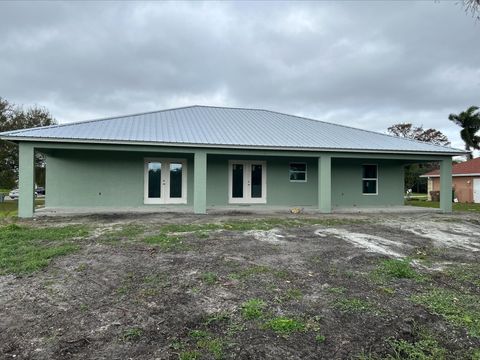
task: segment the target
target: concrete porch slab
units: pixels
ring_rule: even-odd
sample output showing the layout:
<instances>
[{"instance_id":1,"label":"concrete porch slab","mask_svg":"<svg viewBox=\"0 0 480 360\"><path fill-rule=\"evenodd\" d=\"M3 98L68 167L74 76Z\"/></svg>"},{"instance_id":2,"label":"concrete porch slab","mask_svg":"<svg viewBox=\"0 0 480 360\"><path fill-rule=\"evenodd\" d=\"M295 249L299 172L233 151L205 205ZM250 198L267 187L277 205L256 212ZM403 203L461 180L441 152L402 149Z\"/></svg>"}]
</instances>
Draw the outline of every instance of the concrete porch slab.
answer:
<instances>
[{"instance_id":1,"label":"concrete porch slab","mask_svg":"<svg viewBox=\"0 0 480 360\"><path fill-rule=\"evenodd\" d=\"M53 208L49 207L37 208L34 215L38 217L49 216L68 216L83 215L106 214L156 214L168 213L189 214L193 214L193 207L189 206L170 206L168 207L147 206L143 207L126 207L118 208L106 207L84 208ZM207 209L207 214L211 215L220 214L240 215L245 214L261 214L265 215L274 214L290 214L294 213L291 209L300 209L300 213L315 215L313 214L324 215L317 208L311 207L300 207L296 208L292 207L250 205L241 205L238 206L211 207ZM377 207L359 208L355 207L345 208L337 208L333 210L332 214L350 214L387 213L392 214L399 213L403 214L408 213L437 213L442 211L437 208L430 208L410 206L392 206L390 207Z\"/></svg>"}]
</instances>

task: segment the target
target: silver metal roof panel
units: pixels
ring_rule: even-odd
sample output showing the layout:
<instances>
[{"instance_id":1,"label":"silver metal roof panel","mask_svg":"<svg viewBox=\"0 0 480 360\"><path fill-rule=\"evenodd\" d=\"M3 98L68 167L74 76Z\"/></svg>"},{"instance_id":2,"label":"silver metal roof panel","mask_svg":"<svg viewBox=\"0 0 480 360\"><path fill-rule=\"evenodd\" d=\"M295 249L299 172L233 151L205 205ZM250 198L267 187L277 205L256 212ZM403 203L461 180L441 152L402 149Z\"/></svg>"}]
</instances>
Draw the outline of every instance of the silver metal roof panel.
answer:
<instances>
[{"instance_id":1,"label":"silver metal roof panel","mask_svg":"<svg viewBox=\"0 0 480 360\"><path fill-rule=\"evenodd\" d=\"M297 149L341 151L357 151L429 153L456 154L460 155L465 152L454 148L435 145L341 125L266 110L201 106L196 105L187 107L72 123L0 133L0 138L15 141L35 141L104 142L111 142L226 147Z\"/></svg>"}]
</instances>

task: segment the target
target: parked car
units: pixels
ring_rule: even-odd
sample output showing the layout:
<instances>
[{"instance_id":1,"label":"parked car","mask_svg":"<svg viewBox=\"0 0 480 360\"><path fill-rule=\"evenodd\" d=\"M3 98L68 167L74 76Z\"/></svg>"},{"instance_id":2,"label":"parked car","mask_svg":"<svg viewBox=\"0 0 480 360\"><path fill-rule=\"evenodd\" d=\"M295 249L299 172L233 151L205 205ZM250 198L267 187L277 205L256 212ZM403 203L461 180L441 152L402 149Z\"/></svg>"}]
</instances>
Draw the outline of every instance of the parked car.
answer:
<instances>
[{"instance_id":1,"label":"parked car","mask_svg":"<svg viewBox=\"0 0 480 360\"><path fill-rule=\"evenodd\" d=\"M45 188L43 187L37 187L36 190L37 195L45 195Z\"/></svg>"},{"instance_id":2,"label":"parked car","mask_svg":"<svg viewBox=\"0 0 480 360\"><path fill-rule=\"evenodd\" d=\"M7 195L11 198L9 199L16 200L19 198L19 190L17 189L13 189L15 190L10 191L9 195ZM37 192L36 190L34 196L37 197Z\"/></svg>"}]
</instances>

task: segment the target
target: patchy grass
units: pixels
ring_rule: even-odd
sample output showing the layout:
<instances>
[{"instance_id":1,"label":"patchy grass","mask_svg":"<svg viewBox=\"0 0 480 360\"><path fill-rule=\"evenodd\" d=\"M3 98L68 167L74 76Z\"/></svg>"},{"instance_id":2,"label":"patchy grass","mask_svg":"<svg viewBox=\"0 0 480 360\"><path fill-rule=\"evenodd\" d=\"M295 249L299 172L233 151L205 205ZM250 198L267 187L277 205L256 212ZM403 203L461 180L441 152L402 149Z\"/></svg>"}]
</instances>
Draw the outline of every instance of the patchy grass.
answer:
<instances>
[{"instance_id":1,"label":"patchy grass","mask_svg":"<svg viewBox=\"0 0 480 360\"><path fill-rule=\"evenodd\" d=\"M162 225L157 234L144 237L143 241L149 244L157 245L164 250L168 251L175 250L188 250L189 247L184 243L184 237L188 234L195 234L199 239L208 238L209 232L222 230L233 231L264 230L270 230L277 227L286 228L294 228L311 225L336 226L357 223L364 223L364 220L354 219L324 219L306 218L304 219L262 219L247 221L232 221L221 223L193 224L170 224ZM131 230L127 227L119 232L114 232L108 235L107 238L132 237L138 236L137 231L142 232L144 230L133 227Z\"/></svg>"},{"instance_id":2,"label":"patchy grass","mask_svg":"<svg viewBox=\"0 0 480 360\"><path fill-rule=\"evenodd\" d=\"M208 285L213 285L217 283L218 281L218 277L216 273L210 272L206 272L201 275L201 278L204 283Z\"/></svg>"},{"instance_id":3,"label":"patchy grass","mask_svg":"<svg viewBox=\"0 0 480 360\"><path fill-rule=\"evenodd\" d=\"M464 264L452 266L445 270L445 274L457 281L467 284L473 285L480 288L480 265L476 264Z\"/></svg>"},{"instance_id":4,"label":"patchy grass","mask_svg":"<svg viewBox=\"0 0 480 360\"><path fill-rule=\"evenodd\" d=\"M331 287L326 290L330 293L335 294L341 294L345 293L346 289L345 287Z\"/></svg>"},{"instance_id":5,"label":"patchy grass","mask_svg":"<svg viewBox=\"0 0 480 360\"><path fill-rule=\"evenodd\" d=\"M130 328L125 330L122 335L122 337L121 337L123 341L138 341L141 337L143 333L143 331L141 328L135 327L134 328Z\"/></svg>"},{"instance_id":6,"label":"patchy grass","mask_svg":"<svg viewBox=\"0 0 480 360\"><path fill-rule=\"evenodd\" d=\"M295 289L297 288L293 289L288 289L285 294L286 295L282 296L282 300L287 301L297 301L303 298L303 292L299 289Z\"/></svg>"},{"instance_id":7,"label":"patchy grass","mask_svg":"<svg viewBox=\"0 0 480 360\"><path fill-rule=\"evenodd\" d=\"M263 300L257 299L250 299L242 304L241 307L242 316L249 320L256 319L263 317L266 304Z\"/></svg>"},{"instance_id":8,"label":"patchy grass","mask_svg":"<svg viewBox=\"0 0 480 360\"><path fill-rule=\"evenodd\" d=\"M389 281L393 279L412 279L421 280L422 278L414 269L411 264L411 260L407 259L387 259L380 262L375 270L371 273L371 277L378 282L382 282Z\"/></svg>"},{"instance_id":9,"label":"patchy grass","mask_svg":"<svg viewBox=\"0 0 480 360\"><path fill-rule=\"evenodd\" d=\"M298 332L305 331L307 325L302 321L298 319L283 316L279 316L265 322L264 326L266 329L270 329L280 334L284 335L288 335L294 332Z\"/></svg>"},{"instance_id":10,"label":"patchy grass","mask_svg":"<svg viewBox=\"0 0 480 360\"><path fill-rule=\"evenodd\" d=\"M252 277L260 274L264 274L269 273L273 271L272 269L266 266L256 265L254 265L243 270L229 274L229 278L234 279L240 280Z\"/></svg>"},{"instance_id":11,"label":"patchy grass","mask_svg":"<svg viewBox=\"0 0 480 360\"><path fill-rule=\"evenodd\" d=\"M466 328L471 336L480 337L480 296L468 294L464 294L450 290L436 288L424 294L414 296L411 298L415 303L422 304L434 313L443 317L452 324Z\"/></svg>"},{"instance_id":12,"label":"patchy grass","mask_svg":"<svg viewBox=\"0 0 480 360\"><path fill-rule=\"evenodd\" d=\"M173 236L163 233L147 237L144 240L146 243L159 246L163 250L167 251L180 250L184 250L188 249L188 248L180 236Z\"/></svg>"},{"instance_id":13,"label":"patchy grass","mask_svg":"<svg viewBox=\"0 0 480 360\"><path fill-rule=\"evenodd\" d=\"M365 223L365 220L353 219L327 219L317 218L287 219L271 218L273 219L244 220L219 223L195 224L167 224L160 227L160 232L164 234L173 234L177 235L183 233L194 233L201 234L210 231L224 230L237 231L262 230L270 230L277 227L289 228L293 228L311 225L336 226L350 224Z\"/></svg>"},{"instance_id":14,"label":"patchy grass","mask_svg":"<svg viewBox=\"0 0 480 360\"><path fill-rule=\"evenodd\" d=\"M319 343L324 343L326 341L326 337L324 336L325 335L317 334L315 338L315 340Z\"/></svg>"},{"instance_id":15,"label":"patchy grass","mask_svg":"<svg viewBox=\"0 0 480 360\"><path fill-rule=\"evenodd\" d=\"M108 232L101 237L101 241L108 243L113 243L117 242L121 240L134 240L145 232L146 228L144 226L136 224L128 224L112 231Z\"/></svg>"},{"instance_id":16,"label":"patchy grass","mask_svg":"<svg viewBox=\"0 0 480 360\"><path fill-rule=\"evenodd\" d=\"M230 320L231 315L227 312L225 311L222 311L208 315L203 322L203 324L207 326L213 324L224 322Z\"/></svg>"},{"instance_id":17,"label":"patchy grass","mask_svg":"<svg viewBox=\"0 0 480 360\"><path fill-rule=\"evenodd\" d=\"M342 298L334 301L333 306L343 312L372 312L376 310L375 306L371 303L365 300L357 298Z\"/></svg>"},{"instance_id":18,"label":"patchy grass","mask_svg":"<svg viewBox=\"0 0 480 360\"><path fill-rule=\"evenodd\" d=\"M74 226L52 227L35 228L10 224L0 228L0 275L11 273L19 274L30 273L48 265L53 258L71 253L79 249L79 245L75 240L88 234L86 227L82 226Z\"/></svg>"},{"instance_id":19,"label":"patchy grass","mask_svg":"<svg viewBox=\"0 0 480 360\"><path fill-rule=\"evenodd\" d=\"M445 348L441 347L435 339L431 338L425 338L412 343L402 339L398 340L393 339L389 341L390 346L392 347L393 355L388 356L387 359L396 360L441 360L446 359L447 352Z\"/></svg>"},{"instance_id":20,"label":"patchy grass","mask_svg":"<svg viewBox=\"0 0 480 360\"><path fill-rule=\"evenodd\" d=\"M223 357L223 352L224 344L222 340L218 338L204 338L197 341L197 345L200 349L204 349L211 353L212 356L213 354L214 359L222 359Z\"/></svg>"},{"instance_id":21,"label":"patchy grass","mask_svg":"<svg viewBox=\"0 0 480 360\"><path fill-rule=\"evenodd\" d=\"M215 336L209 332L202 330L193 330L189 332L189 337L195 341L196 347L200 350L206 351L212 355L214 359L221 359L224 357L223 350L225 345L222 339ZM193 353L197 353L196 349Z\"/></svg>"},{"instance_id":22,"label":"patchy grass","mask_svg":"<svg viewBox=\"0 0 480 360\"><path fill-rule=\"evenodd\" d=\"M201 358L201 353L197 351L184 351L179 354L179 360L196 360Z\"/></svg>"},{"instance_id":23,"label":"patchy grass","mask_svg":"<svg viewBox=\"0 0 480 360\"><path fill-rule=\"evenodd\" d=\"M7 200L2 203L0 203L0 218L16 217L18 213L18 201L16 200ZM44 206L45 201L42 197L42 199L35 199L35 203L36 207L40 207Z\"/></svg>"},{"instance_id":24,"label":"patchy grass","mask_svg":"<svg viewBox=\"0 0 480 360\"><path fill-rule=\"evenodd\" d=\"M452 207L453 211L480 212L480 204L474 203L452 203ZM440 206L439 202L427 201L410 200L406 200L405 205L422 207L433 208L439 208Z\"/></svg>"},{"instance_id":25,"label":"patchy grass","mask_svg":"<svg viewBox=\"0 0 480 360\"><path fill-rule=\"evenodd\" d=\"M55 357L61 349L79 351L86 356L108 357L113 352L134 358L141 352L142 356L178 359L216 359L240 356L246 358L356 358L356 354L366 351L369 359L443 359L474 359L475 349L480 348L480 339L469 335L465 329L450 325L435 311L408 300L414 295L425 295L435 286L467 293L471 299L447 299L453 307L471 307L470 315L456 314L463 322L474 323L480 288L476 287L475 255L458 248L442 248L445 253L432 255L429 242L410 232L400 240L398 228L415 219L403 218L372 216L372 224L348 226L344 229L403 241L413 259L415 249L433 262L431 267L419 267L407 260L387 260L383 255L371 253L340 240L320 241L315 234L316 226L300 227L304 220L287 217L299 229L288 229L288 241L274 248L269 242L253 241L251 235L226 224L241 223L238 228L281 226L278 222L258 220L252 214L240 221L225 222L225 216L202 218L195 215L178 218L172 215L152 215L141 221L136 217L104 218L80 217L74 221L84 221L101 242L105 236L110 236L113 242L107 246L95 246L89 238L88 250L61 260L64 271L56 266L28 277L5 277L2 284L7 306L0 313L15 322L15 328L7 328L0 336L1 350L24 357L41 347L46 357ZM72 319L99 317L107 327L100 332L95 321L87 321L80 327L71 327ZM50 326L38 342L32 343L17 335L17 329L30 334L42 334L47 322ZM433 340L419 336L413 329L418 322L432 334ZM36 227L58 225L60 220L56 219L37 219ZM375 283L369 276L375 271L390 283ZM172 250L194 248L194 252L162 253L161 249ZM186 224L162 226L165 221L182 222ZM39 240L42 245L55 245L55 241ZM216 224L196 224L196 220L214 222L218 220ZM417 276L428 276L428 281L417 282ZM466 272L462 272L463 262L471 262ZM68 307L69 311L58 313L58 306ZM69 238L61 241L79 245Z\"/></svg>"}]
</instances>

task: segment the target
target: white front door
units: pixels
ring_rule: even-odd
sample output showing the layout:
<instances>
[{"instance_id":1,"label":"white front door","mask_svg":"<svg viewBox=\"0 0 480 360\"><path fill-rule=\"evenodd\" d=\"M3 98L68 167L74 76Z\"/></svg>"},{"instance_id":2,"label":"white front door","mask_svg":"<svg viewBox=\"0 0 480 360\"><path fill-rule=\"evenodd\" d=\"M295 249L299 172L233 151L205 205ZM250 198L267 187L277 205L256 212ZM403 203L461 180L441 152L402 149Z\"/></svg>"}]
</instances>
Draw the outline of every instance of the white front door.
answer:
<instances>
[{"instance_id":1,"label":"white front door","mask_svg":"<svg viewBox=\"0 0 480 360\"><path fill-rule=\"evenodd\" d=\"M251 203L266 203L266 161L243 161L231 160L229 163L229 203L242 203L246 204Z\"/></svg>"},{"instance_id":2,"label":"white front door","mask_svg":"<svg viewBox=\"0 0 480 360\"><path fill-rule=\"evenodd\" d=\"M480 178L476 179L473 179L473 199L474 203L480 203Z\"/></svg>"},{"instance_id":3,"label":"white front door","mask_svg":"<svg viewBox=\"0 0 480 360\"><path fill-rule=\"evenodd\" d=\"M144 182L144 204L187 204L187 168L185 159L155 159L145 159Z\"/></svg>"}]
</instances>

